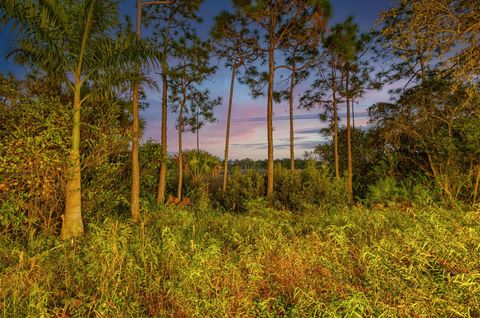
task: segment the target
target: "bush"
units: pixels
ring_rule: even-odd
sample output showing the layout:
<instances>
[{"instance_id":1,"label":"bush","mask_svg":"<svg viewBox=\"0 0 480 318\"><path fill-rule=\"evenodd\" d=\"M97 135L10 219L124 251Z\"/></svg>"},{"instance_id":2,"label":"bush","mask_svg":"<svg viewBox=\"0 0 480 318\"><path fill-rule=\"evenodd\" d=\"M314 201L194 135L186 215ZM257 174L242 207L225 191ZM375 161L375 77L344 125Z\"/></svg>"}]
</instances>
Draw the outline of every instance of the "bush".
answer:
<instances>
[{"instance_id":1,"label":"bush","mask_svg":"<svg viewBox=\"0 0 480 318\"><path fill-rule=\"evenodd\" d=\"M317 166L316 162L312 161L307 161L305 168L301 171L297 170L293 172L279 165L276 166L274 179L275 185L274 198L277 206L295 211L305 211L317 206L345 205L348 201L348 193L344 180L338 180L334 179L326 165Z\"/></svg>"},{"instance_id":2,"label":"bush","mask_svg":"<svg viewBox=\"0 0 480 318\"><path fill-rule=\"evenodd\" d=\"M7 107L0 114L0 208L1 214L0 225L4 231L19 231L22 224L38 227L51 232L58 223L60 215L63 210L65 193L64 187L66 166L65 160L68 156L68 149L69 141L66 129L69 115L58 99L46 98L33 98L29 100L22 100Z\"/></svg>"},{"instance_id":3,"label":"bush","mask_svg":"<svg viewBox=\"0 0 480 318\"><path fill-rule=\"evenodd\" d=\"M162 145L156 141L150 139L145 142L140 144L139 149L140 180L140 193L141 199L149 205L156 206L156 198L159 182L159 177L162 155ZM167 157L167 174L166 179L169 180L169 179L173 180L175 176L176 165L173 159ZM128 171L126 174L126 178L125 182L129 185L131 184L131 152L129 152L128 159Z\"/></svg>"},{"instance_id":4,"label":"bush","mask_svg":"<svg viewBox=\"0 0 480 318\"><path fill-rule=\"evenodd\" d=\"M236 167L229 176L227 191L225 192L218 190L213 196L215 206L224 208L226 211L239 212L243 212L247 211L246 202L256 199L265 195L266 187L265 185L266 181L266 176L255 170L251 170L243 171Z\"/></svg>"},{"instance_id":5,"label":"bush","mask_svg":"<svg viewBox=\"0 0 480 318\"><path fill-rule=\"evenodd\" d=\"M369 186L366 200L367 204L374 205L383 205L389 207L404 205L417 205L422 206L433 205L439 200L434 200L435 192L424 185L418 182L419 180L410 178L399 182L393 177L388 177L380 180L374 184Z\"/></svg>"},{"instance_id":6,"label":"bush","mask_svg":"<svg viewBox=\"0 0 480 318\"><path fill-rule=\"evenodd\" d=\"M87 103L83 105L82 114L83 123L81 129L82 183L82 207L87 223L92 219L98 217L102 219L114 213L125 213L129 208L131 180L130 176L131 166L128 159L130 155L130 138L125 129L130 124L121 120L123 111L121 103L110 101L91 104Z\"/></svg>"},{"instance_id":7,"label":"bush","mask_svg":"<svg viewBox=\"0 0 480 318\"><path fill-rule=\"evenodd\" d=\"M217 175L221 165L220 159L203 150L186 150L184 153L184 172L183 193L190 199L192 203L205 207L209 205L208 186L209 188L209 178Z\"/></svg>"}]
</instances>

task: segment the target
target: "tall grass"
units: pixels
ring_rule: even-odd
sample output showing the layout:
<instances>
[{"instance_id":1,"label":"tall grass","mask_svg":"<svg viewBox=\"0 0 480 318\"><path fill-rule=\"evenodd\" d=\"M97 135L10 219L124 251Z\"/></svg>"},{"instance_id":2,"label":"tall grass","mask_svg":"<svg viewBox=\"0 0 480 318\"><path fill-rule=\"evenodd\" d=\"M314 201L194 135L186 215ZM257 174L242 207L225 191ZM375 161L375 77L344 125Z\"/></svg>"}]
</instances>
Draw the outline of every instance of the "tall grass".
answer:
<instances>
[{"instance_id":1,"label":"tall grass","mask_svg":"<svg viewBox=\"0 0 480 318\"><path fill-rule=\"evenodd\" d=\"M91 225L86 236L76 241L62 242L48 236L33 236L15 241L6 236L0 238L0 311L4 317L219 317L272 317L276 316L305 317L421 316L478 317L480 312L480 210L450 211L437 208L370 210L359 208L318 211L303 215L268 209L262 201L248 203L246 214L222 214L209 210L190 210L171 207L147 214L139 225L112 218L100 224Z\"/></svg>"}]
</instances>

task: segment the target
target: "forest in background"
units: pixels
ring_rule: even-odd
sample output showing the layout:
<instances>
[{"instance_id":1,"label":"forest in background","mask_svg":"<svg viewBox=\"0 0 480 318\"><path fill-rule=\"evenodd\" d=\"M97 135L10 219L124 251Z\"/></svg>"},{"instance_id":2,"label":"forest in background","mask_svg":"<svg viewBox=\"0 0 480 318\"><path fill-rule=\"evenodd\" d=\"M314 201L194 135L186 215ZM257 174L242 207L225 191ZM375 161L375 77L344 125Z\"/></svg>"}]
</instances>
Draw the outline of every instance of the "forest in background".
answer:
<instances>
[{"instance_id":1,"label":"forest in background","mask_svg":"<svg viewBox=\"0 0 480 318\"><path fill-rule=\"evenodd\" d=\"M9 32L14 40L7 57L30 71L23 79L7 74L0 75L0 308L4 316L93 316L97 317L166 316L292 316L435 316L474 317L480 315L480 94L480 5L477 1L399 0L379 16L378 25L369 33L361 33L353 17L332 26L327 22L336 3L325 0L233 0L231 11L217 15L208 40L198 37L195 26L202 20L198 13L202 0L137 2L137 18L122 19L116 0L3 0L0 4L0 32ZM229 160L229 136L237 85L247 85L253 97L266 96L267 160ZM184 150L182 144L183 132L197 132L214 119L219 106L228 107L224 156L220 159L201 149ZM300 158L295 152L294 114L297 108L321 111L320 120L328 124L321 132L328 140ZM276 103L289 101L290 135L290 159L275 159L273 143L273 112ZM398 87L390 92L391 99L368 106L369 124L367 128L354 127L355 103L366 93L387 85ZM144 124L138 110L147 107L162 107L162 141L140 141ZM218 61L231 72L230 94L225 102L202 85L218 70ZM167 153L167 113L175 113L179 147L175 153ZM145 89L160 91L162 105L146 105ZM346 113L345 126L341 126L339 113ZM162 78L158 83L151 77L155 72ZM301 84L312 84L299 93Z\"/></svg>"}]
</instances>

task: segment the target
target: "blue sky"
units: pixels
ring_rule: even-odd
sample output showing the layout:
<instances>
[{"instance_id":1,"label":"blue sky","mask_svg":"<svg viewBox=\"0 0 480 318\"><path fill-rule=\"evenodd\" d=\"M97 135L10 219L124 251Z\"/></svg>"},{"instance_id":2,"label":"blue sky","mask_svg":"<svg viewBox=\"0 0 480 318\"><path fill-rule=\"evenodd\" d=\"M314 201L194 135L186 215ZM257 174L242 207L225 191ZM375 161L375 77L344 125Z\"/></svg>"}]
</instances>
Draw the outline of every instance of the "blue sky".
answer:
<instances>
[{"instance_id":1,"label":"blue sky","mask_svg":"<svg viewBox=\"0 0 480 318\"><path fill-rule=\"evenodd\" d=\"M234 94L231 134L231 143L230 158L248 158L258 159L266 158L266 98L252 99L249 94L249 90L237 82ZM200 132L200 147L218 156L223 157L225 133L226 109L227 105L230 80L230 71L219 64L219 69L215 75L203 84L209 88L215 96L223 96L223 104L216 110L217 123L206 125ZM374 26L379 13L389 7L392 1L380 0L332 0L333 10L333 16L328 25L343 21L348 15L353 15L363 31L367 31ZM320 129L324 126L318 119L319 109L308 112L301 110L295 110L295 130L296 156L301 157L305 151L311 151L315 145L325 141L324 137L319 134ZM288 107L286 103L274 104L274 132L275 158L285 158L289 156L288 147L289 134ZM141 113L147 124L143 139L160 139L161 125L161 93L157 91L147 91L147 100L151 107ZM231 0L206 0L202 6L200 12L204 22L196 29L202 37L207 38L215 16L222 10L229 10L231 6ZM361 98L357 106L356 126L366 125L367 119L365 108L378 101L384 101L389 100L388 87L380 91L369 91ZM5 53L11 44L9 30L0 31L0 72L6 74L10 72L21 77L27 70L17 65L11 60L5 60ZM178 145L178 139L175 127L176 118L175 114L169 114L168 145L169 152L176 152ZM128 0L122 2L122 12L134 18L136 0ZM187 131L184 135L184 148L195 148L196 137ZM296 101L308 86L308 81L297 88ZM343 104L340 112L345 112ZM154 77L160 84L160 78ZM144 34L149 31L145 29Z\"/></svg>"}]
</instances>

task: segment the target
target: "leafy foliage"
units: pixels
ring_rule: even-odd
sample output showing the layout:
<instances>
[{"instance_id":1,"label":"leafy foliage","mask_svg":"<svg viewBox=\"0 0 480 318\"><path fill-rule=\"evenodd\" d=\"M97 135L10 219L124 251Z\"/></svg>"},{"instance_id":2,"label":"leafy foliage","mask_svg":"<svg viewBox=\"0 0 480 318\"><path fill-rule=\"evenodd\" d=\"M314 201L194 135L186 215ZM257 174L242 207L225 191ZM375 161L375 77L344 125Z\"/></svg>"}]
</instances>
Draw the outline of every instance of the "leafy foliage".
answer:
<instances>
[{"instance_id":1,"label":"leafy foliage","mask_svg":"<svg viewBox=\"0 0 480 318\"><path fill-rule=\"evenodd\" d=\"M371 117L371 121L378 133L377 140L384 140L384 149L393 159L398 174L404 176L415 170L420 170L425 175L431 177L449 200L454 201L462 198L468 200L475 197L475 170L479 163L480 136L477 129L471 129L480 125L479 108L479 99L468 99L466 89L452 90L454 83L440 79L432 78L404 92L395 103L380 103L372 106L369 110Z\"/></svg>"},{"instance_id":2,"label":"leafy foliage","mask_svg":"<svg viewBox=\"0 0 480 318\"><path fill-rule=\"evenodd\" d=\"M276 202L280 207L295 211L299 211L304 212L313 210L317 207L341 206L348 203L347 189L345 180L340 180L333 177L326 165L322 165L318 168L315 161L307 161L306 167L300 171L291 171L286 169L279 165L276 166L275 177L276 183L274 195Z\"/></svg>"},{"instance_id":3,"label":"leafy foliage","mask_svg":"<svg viewBox=\"0 0 480 318\"><path fill-rule=\"evenodd\" d=\"M18 230L22 228L22 234L34 229L40 229L52 233L56 232L64 208L65 188L69 139L68 134L71 117L70 107L66 107L59 99L42 95L48 90L48 86L39 87L39 82L29 80L21 81L11 80L2 80L0 90L4 97L5 110L0 114L0 185L0 204L8 213L2 214L2 230ZM86 123L81 128L85 142L82 146L81 164L84 172L82 179L84 185L82 193L87 219L101 218L117 209L122 211L127 204L128 185L122 177L126 176L125 169L128 159L128 136L125 129L129 126L127 111L122 101L98 101L94 103L86 103L84 109L84 119Z\"/></svg>"},{"instance_id":4,"label":"leafy foliage","mask_svg":"<svg viewBox=\"0 0 480 318\"><path fill-rule=\"evenodd\" d=\"M52 231L56 226L63 208L64 185L65 181L64 176L66 167L64 158L68 155L68 138L64 130L70 115L57 99L45 98L40 98L33 100L21 100L9 105L0 115L0 182L1 186L0 193L0 226L5 231L13 230L18 231L22 225L39 226L47 231Z\"/></svg>"},{"instance_id":5,"label":"leafy foliage","mask_svg":"<svg viewBox=\"0 0 480 318\"><path fill-rule=\"evenodd\" d=\"M247 203L252 200L262 197L265 193L265 176L262 174L254 170L248 170L244 171L239 168L235 168L229 178L229 185L226 192L222 192L220 191L216 193L215 200L216 204L219 205L228 211L243 212L247 211Z\"/></svg>"}]
</instances>

